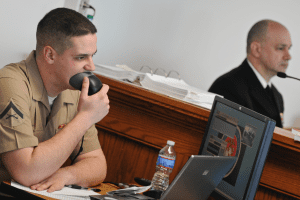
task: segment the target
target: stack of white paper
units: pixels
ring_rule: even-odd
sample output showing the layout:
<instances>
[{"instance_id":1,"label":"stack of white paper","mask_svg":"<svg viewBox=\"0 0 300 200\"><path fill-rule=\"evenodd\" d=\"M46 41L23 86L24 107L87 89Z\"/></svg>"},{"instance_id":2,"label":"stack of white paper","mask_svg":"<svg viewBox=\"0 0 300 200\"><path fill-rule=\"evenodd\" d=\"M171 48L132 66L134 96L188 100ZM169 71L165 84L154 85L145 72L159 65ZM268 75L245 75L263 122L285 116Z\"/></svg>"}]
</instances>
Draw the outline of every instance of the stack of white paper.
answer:
<instances>
[{"instance_id":1,"label":"stack of white paper","mask_svg":"<svg viewBox=\"0 0 300 200\"><path fill-rule=\"evenodd\" d=\"M132 82L136 80L137 78L142 79L144 75L144 73L140 73L133 70L125 70L125 69L121 67L117 67L104 65L95 64L95 69L94 73L98 74L111 78L119 80L126 80L130 82Z\"/></svg>"},{"instance_id":2,"label":"stack of white paper","mask_svg":"<svg viewBox=\"0 0 300 200\"><path fill-rule=\"evenodd\" d=\"M152 75L147 73L143 80L141 80L141 85L146 88L153 91L165 94L172 97L178 98L187 102L198 105L202 107L204 107L208 109L211 109L216 94L210 93L189 85L183 80L182 79L178 79L167 77L156 75Z\"/></svg>"},{"instance_id":3,"label":"stack of white paper","mask_svg":"<svg viewBox=\"0 0 300 200\"><path fill-rule=\"evenodd\" d=\"M117 67L104 65L95 65L96 67L95 73L115 79L120 80L125 80L131 82L138 80L143 88L159 93L175 98L209 109L211 109L214 99L216 94L210 93L189 85L185 81L181 79L177 79L169 77L162 76L154 74L138 72L133 70L127 66L121 66Z\"/></svg>"},{"instance_id":4,"label":"stack of white paper","mask_svg":"<svg viewBox=\"0 0 300 200\"><path fill-rule=\"evenodd\" d=\"M291 132L294 134L294 141L296 141L300 142L300 134L299 130L294 129L293 128Z\"/></svg>"},{"instance_id":5,"label":"stack of white paper","mask_svg":"<svg viewBox=\"0 0 300 200\"><path fill-rule=\"evenodd\" d=\"M177 79L172 85L172 79L157 75L152 75L147 73L144 78L140 82L142 86L143 87L150 90L163 94L167 95L168 96L177 98L182 99L188 94L188 91L186 89L182 89L176 86Z\"/></svg>"}]
</instances>

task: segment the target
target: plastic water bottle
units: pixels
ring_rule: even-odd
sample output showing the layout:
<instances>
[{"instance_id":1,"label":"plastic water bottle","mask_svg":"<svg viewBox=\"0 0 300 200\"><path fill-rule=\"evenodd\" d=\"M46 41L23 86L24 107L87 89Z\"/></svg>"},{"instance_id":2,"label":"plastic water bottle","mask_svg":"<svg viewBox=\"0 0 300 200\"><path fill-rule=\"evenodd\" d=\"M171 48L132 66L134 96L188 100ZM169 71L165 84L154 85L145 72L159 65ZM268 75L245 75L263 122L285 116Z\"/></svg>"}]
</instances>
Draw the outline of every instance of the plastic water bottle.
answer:
<instances>
[{"instance_id":1,"label":"plastic water bottle","mask_svg":"<svg viewBox=\"0 0 300 200\"><path fill-rule=\"evenodd\" d=\"M168 140L166 146L159 151L159 153L156 165L156 171L152 180L152 185L151 190L155 190L163 192L166 190L169 185L169 176L173 169L175 164L176 157L176 153L174 149L175 142Z\"/></svg>"}]
</instances>

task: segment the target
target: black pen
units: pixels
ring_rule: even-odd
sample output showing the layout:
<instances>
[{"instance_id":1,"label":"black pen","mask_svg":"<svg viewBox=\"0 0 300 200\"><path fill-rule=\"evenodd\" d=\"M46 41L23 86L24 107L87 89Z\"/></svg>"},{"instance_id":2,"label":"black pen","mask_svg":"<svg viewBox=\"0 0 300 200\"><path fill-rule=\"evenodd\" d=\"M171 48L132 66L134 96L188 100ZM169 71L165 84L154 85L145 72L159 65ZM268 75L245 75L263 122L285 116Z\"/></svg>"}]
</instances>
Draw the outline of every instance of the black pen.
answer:
<instances>
[{"instance_id":1,"label":"black pen","mask_svg":"<svg viewBox=\"0 0 300 200\"><path fill-rule=\"evenodd\" d=\"M67 185L65 186L71 188L75 189L86 190L90 190L95 192L99 192L102 190L94 188L83 187L76 185Z\"/></svg>"}]
</instances>

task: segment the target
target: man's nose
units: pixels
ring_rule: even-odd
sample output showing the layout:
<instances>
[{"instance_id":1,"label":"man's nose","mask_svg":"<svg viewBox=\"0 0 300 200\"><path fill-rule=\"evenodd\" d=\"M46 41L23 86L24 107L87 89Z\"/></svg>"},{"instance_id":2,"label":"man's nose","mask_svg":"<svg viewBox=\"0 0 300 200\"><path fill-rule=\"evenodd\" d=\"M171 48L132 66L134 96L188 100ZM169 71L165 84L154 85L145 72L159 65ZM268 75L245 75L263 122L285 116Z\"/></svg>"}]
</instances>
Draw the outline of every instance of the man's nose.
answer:
<instances>
[{"instance_id":1,"label":"man's nose","mask_svg":"<svg viewBox=\"0 0 300 200\"><path fill-rule=\"evenodd\" d=\"M285 54L285 60L291 60L291 58L292 58L290 53L288 49Z\"/></svg>"},{"instance_id":2,"label":"man's nose","mask_svg":"<svg viewBox=\"0 0 300 200\"><path fill-rule=\"evenodd\" d=\"M92 58L91 56L88 60L88 62L85 66L84 69L90 71L94 71L95 70L95 66Z\"/></svg>"}]
</instances>

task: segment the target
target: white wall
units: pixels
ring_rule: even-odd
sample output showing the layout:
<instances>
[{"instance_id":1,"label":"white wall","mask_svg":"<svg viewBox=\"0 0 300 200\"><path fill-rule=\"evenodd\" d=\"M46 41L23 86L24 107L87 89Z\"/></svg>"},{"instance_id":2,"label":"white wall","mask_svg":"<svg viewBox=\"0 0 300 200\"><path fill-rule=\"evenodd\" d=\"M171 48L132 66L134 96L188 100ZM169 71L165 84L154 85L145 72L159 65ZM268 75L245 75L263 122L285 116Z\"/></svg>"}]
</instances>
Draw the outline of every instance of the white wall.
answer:
<instances>
[{"instance_id":1,"label":"white wall","mask_svg":"<svg viewBox=\"0 0 300 200\"><path fill-rule=\"evenodd\" d=\"M160 67L167 71L174 69L178 71L183 79L190 85L207 90L215 79L222 74L239 65L246 58L246 39L248 31L254 23L262 19L272 19L285 25L291 33L293 45L291 52L292 57L287 74L300 77L300 58L296 55L300 50L300 19L299 12L300 0L253 0L249 1L233 0L215 0L211 1L197 0L153 0L149 1L143 0L90 0L90 4L96 8L95 24L98 29L98 50L94 63L113 65L118 64L126 64L136 70L140 69L142 65L147 65L154 69ZM285 104L285 126L293 126L296 118L300 118L300 109L299 105L300 95L300 83L290 79L280 79L275 76L272 80L284 96Z\"/></svg>"},{"instance_id":2,"label":"white wall","mask_svg":"<svg viewBox=\"0 0 300 200\"><path fill-rule=\"evenodd\" d=\"M64 0L53 0L49 1L45 0L8 0L10 1L1 0L0 5L0 59L0 66L2 67L5 65L13 62L17 62L24 59L36 46L36 40L35 38L37 25L41 18L48 12L54 8L58 7L62 7L64 4Z\"/></svg>"},{"instance_id":3,"label":"white wall","mask_svg":"<svg viewBox=\"0 0 300 200\"><path fill-rule=\"evenodd\" d=\"M213 81L220 75L239 65L245 59L246 39L247 33L252 25L259 20L268 18L275 20L285 25L291 33L293 45L291 52L292 58L287 74L300 77L300 58L296 57L300 49L300 43L299 39L300 31L299 0L254 0L248 1L238 0L127 0L90 0L90 4L97 8L94 22L98 30L98 51L94 58L95 63L112 65L119 64L126 64L134 69L139 70L141 66L147 65L155 69L159 67L167 71L174 69L178 71L183 79L190 85L207 90ZM23 59L25 55L35 48L35 34L38 21L49 11L54 8L64 6L68 0L53 0L49 1L43 0L11 0L9 1L1 1L0 8L0 23L1 27L0 36L0 66ZM300 97L298 90L300 83L290 79L280 79L275 76L272 80L283 95L285 100L285 126L292 126L295 120L300 117L300 108L298 104Z\"/></svg>"}]
</instances>

